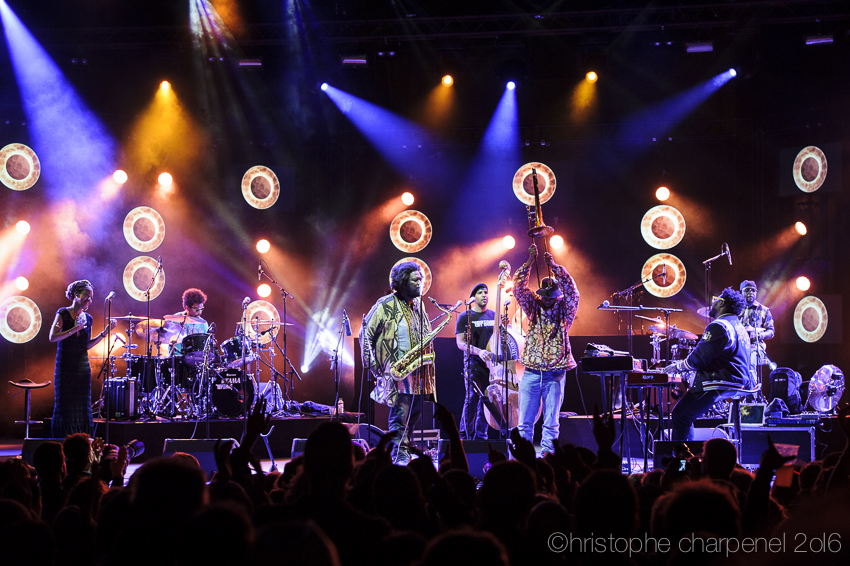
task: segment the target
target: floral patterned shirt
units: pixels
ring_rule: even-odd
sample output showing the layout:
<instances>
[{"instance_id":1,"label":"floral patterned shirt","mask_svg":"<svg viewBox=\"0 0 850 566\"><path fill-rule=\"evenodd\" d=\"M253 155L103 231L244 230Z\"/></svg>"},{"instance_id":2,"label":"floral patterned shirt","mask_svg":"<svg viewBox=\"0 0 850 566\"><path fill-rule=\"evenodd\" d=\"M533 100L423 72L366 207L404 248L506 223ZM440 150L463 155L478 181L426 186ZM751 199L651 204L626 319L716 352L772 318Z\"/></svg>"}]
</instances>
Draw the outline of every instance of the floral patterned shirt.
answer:
<instances>
[{"instance_id":1,"label":"floral patterned shirt","mask_svg":"<svg viewBox=\"0 0 850 566\"><path fill-rule=\"evenodd\" d=\"M540 297L534 292L528 289L528 281L531 269L531 265L523 264L514 275L514 295L522 309L529 319L527 338L521 361L527 367L538 370L573 369L577 365L571 352L568 332L575 318L579 302L579 292L573 279L563 266L555 265L551 269L564 294L550 308L545 308Z\"/></svg>"}]
</instances>

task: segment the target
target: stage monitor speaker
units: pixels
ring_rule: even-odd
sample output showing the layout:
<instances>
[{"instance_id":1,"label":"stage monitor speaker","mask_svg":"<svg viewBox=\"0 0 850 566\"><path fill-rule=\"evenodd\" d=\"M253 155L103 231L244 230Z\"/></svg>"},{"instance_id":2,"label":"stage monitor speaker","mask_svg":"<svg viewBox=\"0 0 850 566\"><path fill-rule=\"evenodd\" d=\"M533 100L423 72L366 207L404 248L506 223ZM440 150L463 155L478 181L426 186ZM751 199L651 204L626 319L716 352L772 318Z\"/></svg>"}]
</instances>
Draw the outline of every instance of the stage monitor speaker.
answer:
<instances>
[{"instance_id":1,"label":"stage monitor speaker","mask_svg":"<svg viewBox=\"0 0 850 566\"><path fill-rule=\"evenodd\" d=\"M768 449L767 437L770 436L774 444L798 445L798 461L807 463L815 460L815 427L794 427L767 427L742 429L742 452L740 460L743 466L758 466L762 453Z\"/></svg>"},{"instance_id":2,"label":"stage monitor speaker","mask_svg":"<svg viewBox=\"0 0 850 566\"><path fill-rule=\"evenodd\" d=\"M463 441L464 448L469 466L470 474L478 480L483 480L484 475L489 466L489 447L491 444L493 448L504 454L509 458L511 457L506 440L494 440L490 441ZM439 461L441 461L449 449L450 441L442 438L439 442Z\"/></svg>"},{"instance_id":3,"label":"stage monitor speaker","mask_svg":"<svg viewBox=\"0 0 850 566\"><path fill-rule=\"evenodd\" d=\"M654 443L653 462L653 469L666 469L665 461L675 458L676 448L682 444L686 444L693 455L698 455L702 453L705 441L698 441L657 441Z\"/></svg>"},{"instance_id":4,"label":"stage monitor speaker","mask_svg":"<svg viewBox=\"0 0 850 566\"><path fill-rule=\"evenodd\" d=\"M293 440L290 459L293 459L303 454L307 439L303 438L295 438ZM352 445L358 445L363 448L364 451L368 453L370 449L369 443L366 439L358 438L352 438Z\"/></svg>"},{"instance_id":5,"label":"stage monitor speaker","mask_svg":"<svg viewBox=\"0 0 850 566\"><path fill-rule=\"evenodd\" d=\"M60 444L64 444L64 438L32 438L30 439L25 439L23 443L21 456L24 461L30 465L33 465L33 453L43 443L51 441L56 442Z\"/></svg>"},{"instance_id":6,"label":"stage monitor speaker","mask_svg":"<svg viewBox=\"0 0 850 566\"><path fill-rule=\"evenodd\" d=\"M178 452L182 452L190 454L196 458L199 462L202 470L206 472L208 480L212 477L213 472L217 470L217 465L215 459L215 445L220 440L212 439L165 439L163 452L163 456L169 457ZM234 444L234 448L239 446L239 442L234 439L220 439L222 443L229 440L233 440Z\"/></svg>"}]
</instances>

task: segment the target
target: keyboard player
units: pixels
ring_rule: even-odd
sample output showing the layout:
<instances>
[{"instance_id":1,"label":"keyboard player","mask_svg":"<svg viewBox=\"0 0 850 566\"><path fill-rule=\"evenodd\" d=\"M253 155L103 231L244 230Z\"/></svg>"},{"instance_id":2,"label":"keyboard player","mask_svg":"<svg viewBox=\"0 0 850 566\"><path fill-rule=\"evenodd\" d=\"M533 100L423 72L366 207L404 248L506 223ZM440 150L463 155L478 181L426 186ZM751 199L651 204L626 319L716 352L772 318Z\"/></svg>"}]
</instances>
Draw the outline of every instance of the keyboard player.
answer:
<instances>
[{"instance_id":1,"label":"keyboard player","mask_svg":"<svg viewBox=\"0 0 850 566\"><path fill-rule=\"evenodd\" d=\"M707 381L725 381L748 387L751 375L750 342L748 334L738 317L745 307L745 300L740 293L731 288L726 288L712 304L709 315L713 320L706 328L701 339L694 350L683 360L676 361L665 367L665 373L683 373L689 371L696 371L693 386L676 405L672 413L672 440L694 440L694 421L704 414L716 401L722 391L704 391L703 384Z\"/></svg>"}]
</instances>

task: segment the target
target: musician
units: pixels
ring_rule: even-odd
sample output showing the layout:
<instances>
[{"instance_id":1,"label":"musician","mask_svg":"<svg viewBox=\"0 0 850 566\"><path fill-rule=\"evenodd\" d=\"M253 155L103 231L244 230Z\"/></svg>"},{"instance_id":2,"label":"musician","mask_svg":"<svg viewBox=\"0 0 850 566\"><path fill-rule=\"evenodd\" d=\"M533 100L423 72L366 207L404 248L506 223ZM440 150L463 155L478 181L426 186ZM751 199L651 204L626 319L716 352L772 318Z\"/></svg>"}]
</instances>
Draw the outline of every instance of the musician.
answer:
<instances>
[{"instance_id":1,"label":"musician","mask_svg":"<svg viewBox=\"0 0 850 566\"><path fill-rule=\"evenodd\" d=\"M528 289L528 281L532 265L538 254L536 243L529 247L529 258L514 274L514 295L529 320L527 338L521 361L525 367L519 388L520 399L519 432L526 439L532 442L535 422L542 402L543 422L543 432L541 446L543 452L554 452L554 445L559 435L559 415L564 396L564 389L567 371L573 371L577 365L571 352L569 337L569 330L575 318L579 303L579 292L574 280L564 267L555 263L551 253L545 252L544 258L554 277L547 277L542 280L540 289L535 293Z\"/></svg>"},{"instance_id":2,"label":"musician","mask_svg":"<svg viewBox=\"0 0 850 566\"><path fill-rule=\"evenodd\" d=\"M471 290L470 299L475 298L470 311L462 314L458 319L456 327L456 342L459 349L465 352L464 380L466 391L459 427L460 437L464 440L488 440L488 424L484 414L484 401L489 383L490 372L487 363L493 359L493 354L486 349L493 333L495 321L495 312L487 308L489 291L486 283L479 283ZM471 344L467 344L467 332L471 322Z\"/></svg>"},{"instance_id":3,"label":"musician","mask_svg":"<svg viewBox=\"0 0 850 566\"><path fill-rule=\"evenodd\" d=\"M182 297L183 311L175 313L174 316L179 316L184 318L179 322L169 321L165 327L170 331L176 333L173 352L176 355L182 355L182 339L193 334L204 334L209 332L210 325L201 317L207 300L207 295L197 288L189 288L184 291Z\"/></svg>"},{"instance_id":4,"label":"musician","mask_svg":"<svg viewBox=\"0 0 850 566\"><path fill-rule=\"evenodd\" d=\"M772 364L766 354L765 341L774 337L775 333L774 322L770 309L756 300L758 291L755 281L745 280L740 285L741 292L746 302L745 308L739 317L749 335L751 343L751 361L754 371L758 371L760 366Z\"/></svg>"},{"instance_id":5,"label":"musician","mask_svg":"<svg viewBox=\"0 0 850 566\"><path fill-rule=\"evenodd\" d=\"M370 396L376 401L389 406L389 430L400 434L395 439L399 445L393 462L402 465L409 463L411 433L420 415L420 400L436 401L436 393L434 367L431 363L411 372L398 381L394 380L390 372L392 365L410 351L418 348L431 330L430 322L421 299L422 272L415 262L403 262L393 268L390 275L391 293L379 299L369 312L360 336L364 367L368 366L378 382Z\"/></svg>"},{"instance_id":6,"label":"musician","mask_svg":"<svg viewBox=\"0 0 850 566\"><path fill-rule=\"evenodd\" d=\"M723 391L714 390L704 391L704 383L710 381L722 381L746 387L751 386L750 338L739 317L745 306L745 298L732 288L726 288L713 303L708 315L715 319L706 328L696 347L685 360L676 361L664 368L666 373L696 372L693 385L686 394L676 405L671 416L672 440L694 440L693 423L714 404Z\"/></svg>"},{"instance_id":7,"label":"musician","mask_svg":"<svg viewBox=\"0 0 850 566\"><path fill-rule=\"evenodd\" d=\"M49 341L58 343L55 361L55 398L52 422L52 437L63 438L71 434L84 432L89 434L93 433L93 420L91 406L91 369L87 351L99 343L111 327L106 328L93 338L91 334L93 317L86 312L93 301L93 285L87 280L77 280L68 285L65 297L72 301L71 305L58 310L49 331ZM116 321L111 320L111 326L115 327Z\"/></svg>"}]
</instances>

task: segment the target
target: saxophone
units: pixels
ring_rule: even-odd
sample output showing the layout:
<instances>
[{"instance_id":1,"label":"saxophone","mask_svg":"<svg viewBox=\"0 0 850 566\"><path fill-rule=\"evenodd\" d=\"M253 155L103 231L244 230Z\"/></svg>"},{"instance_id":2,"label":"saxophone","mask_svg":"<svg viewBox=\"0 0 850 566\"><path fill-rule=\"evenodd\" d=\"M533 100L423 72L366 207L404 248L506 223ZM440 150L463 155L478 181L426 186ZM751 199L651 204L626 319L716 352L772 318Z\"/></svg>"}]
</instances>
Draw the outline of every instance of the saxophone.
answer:
<instances>
[{"instance_id":1,"label":"saxophone","mask_svg":"<svg viewBox=\"0 0 850 566\"><path fill-rule=\"evenodd\" d=\"M447 310L443 308L432 299L431 299L437 308L442 311L446 316L445 320L438 326L424 337L423 341L407 352L398 360L391 365L390 375L394 381L400 381L417 369L422 366L433 364L435 359L435 352L422 352L427 348L429 348L432 341L438 334L451 320L451 313L463 302L459 300L451 310Z\"/></svg>"}]
</instances>

